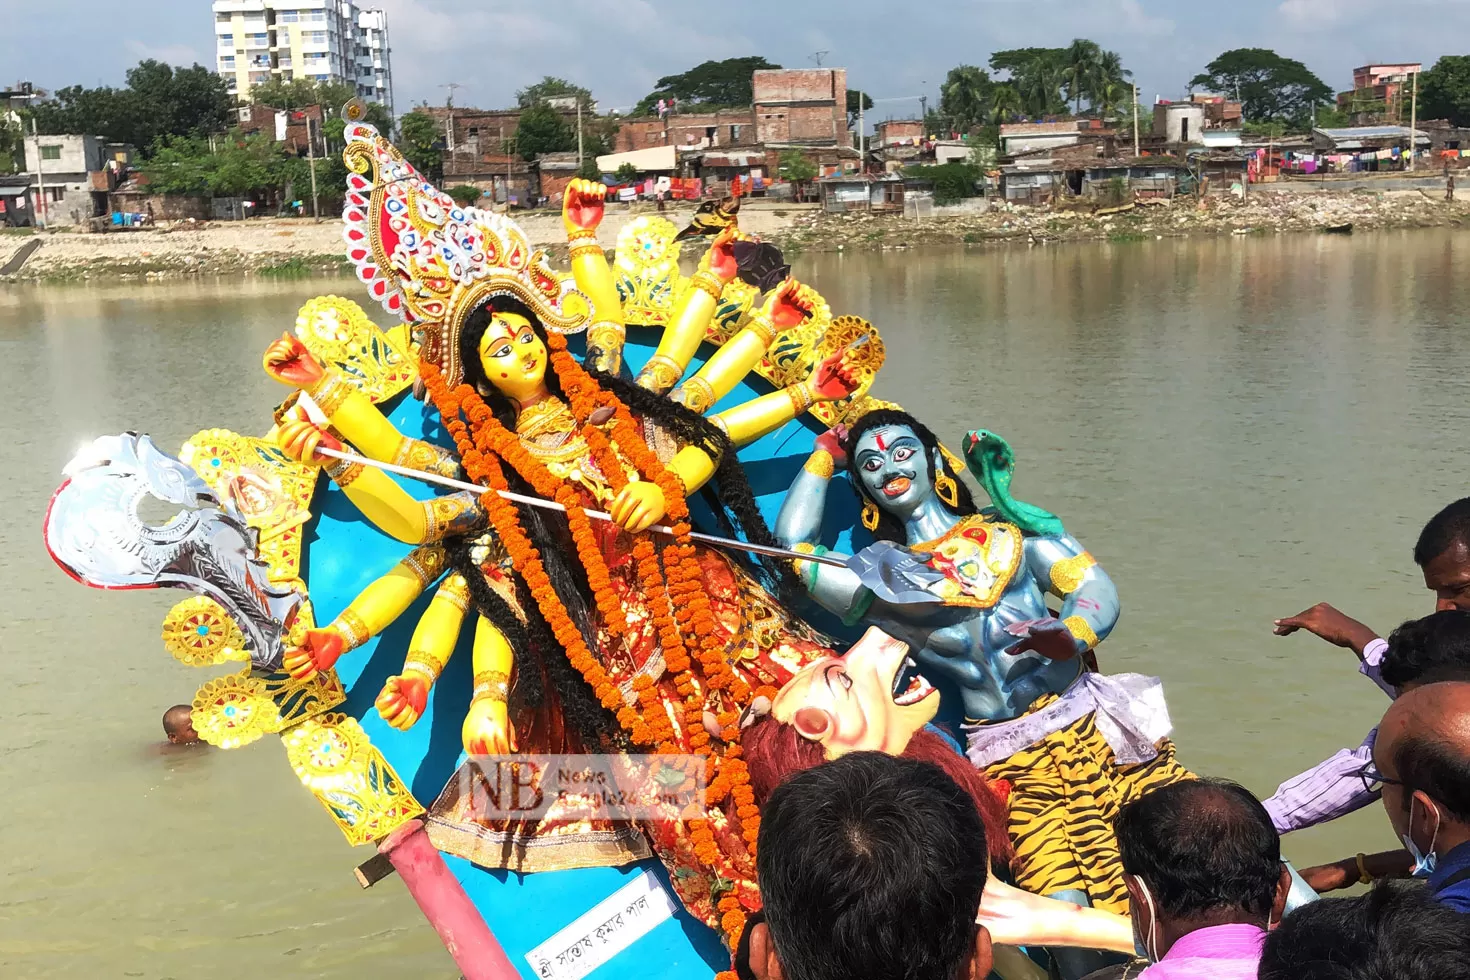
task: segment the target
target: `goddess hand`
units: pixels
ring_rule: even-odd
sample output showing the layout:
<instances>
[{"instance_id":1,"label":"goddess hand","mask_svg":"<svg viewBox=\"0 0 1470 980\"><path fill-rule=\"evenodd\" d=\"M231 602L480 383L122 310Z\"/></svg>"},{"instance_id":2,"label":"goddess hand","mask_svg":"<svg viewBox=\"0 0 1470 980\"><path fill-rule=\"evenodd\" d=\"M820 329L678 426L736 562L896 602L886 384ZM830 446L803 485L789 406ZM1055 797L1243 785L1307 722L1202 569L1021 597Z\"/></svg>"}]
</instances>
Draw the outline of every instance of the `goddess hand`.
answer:
<instances>
[{"instance_id":1,"label":"goddess hand","mask_svg":"<svg viewBox=\"0 0 1470 980\"><path fill-rule=\"evenodd\" d=\"M827 452L832 458L834 467L841 469L847 467L848 459L844 446L848 433L847 425L838 425L820 434L815 441L815 449Z\"/></svg>"},{"instance_id":2,"label":"goddess hand","mask_svg":"<svg viewBox=\"0 0 1470 980\"><path fill-rule=\"evenodd\" d=\"M325 368L308 350L299 339L287 333L268 347L263 359L263 366L266 373L277 381L302 389L309 389L325 377Z\"/></svg>"},{"instance_id":3,"label":"goddess hand","mask_svg":"<svg viewBox=\"0 0 1470 980\"><path fill-rule=\"evenodd\" d=\"M284 658L284 668L297 681L311 680L317 674L331 669L345 650L345 638L336 629L330 627L308 630L303 645L287 651Z\"/></svg>"},{"instance_id":4,"label":"goddess hand","mask_svg":"<svg viewBox=\"0 0 1470 980\"><path fill-rule=\"evenodd\" d=\"M733 224L720 231L709 248L709 269L724 285L735 279L738 273L738 266L733 249L736 231Z\"/></svg>"},{"instance_id":5,"label":"goddess hand","mask_svg":"<svg viewBox=\"0 0 1470 980\"><path fill-rule=\"evenodd\" d=\"M859 388L860 381L852 368L853 351L845 350L830 355L822 361L812 373L810 383L817 399L824 402L833 401L850 396Z\"/></svg>"},{"instance_id":6,"label":"goddess hand","mask_svg":"<svg viewBox=\"0 0 1470 980\"><path fill-rule=\"evenodd\" d=\"M1366 646L1378 637L1373 630L1362 623L1347 616L1326 603L1319 603L1293 617L1275 620L1273 631L1275 635L1286 636L1302 628L1335 645L1352 649L1361 656Z\"/></svg>"},{"instance_id":7,"label":"goddess hand","mask_svg":"<svg viewBox=\"0 0 1470 980\"><path fill-rule=\"evenodd\" d=\"M766 305L771 324L779 329L788 329L796 326L811 315L815 304L810 289L789 276L778 288Z\"/></svg>"},{"instance_id":8,"label":"goddess hand","mask_svg":"<svg viewBox=\"0 0 1470 980\"><path fill-rule=\"evenodd\" d=\"M389 677L374 703L381 717L392 727L399 730L407 730L417 722L424 712L431 683L428 679L415 672L406 672L401 675Z\"/></svg>"},{"instance_id":9,"label":"goddess hand","mask_svg":"<svg viewBox=\"0 0 1470 980\"><path fill-rule=\"evenodd\" d=\"M617 524L625 530L634 533L642 532L663 518L666 506L663 490L653 481L641 481L628 484L617 496L609 507L609 512Z\"/></svg>"},{"instance_id":10,"label":"goddess hand","mask_svg":"<svg viewBox=\"0 0 1470 980\"><path fill-rule=\"evenodd\" d=\"M578 232L595 231L604 218L606 186L598 182L575 178L567 185L564 196L563 213L564 228L569 235Z\"/></svg>"},{"instance_id":11,"label":"goddess hand","mask_svg":"<svg viewBox=\"0 0 1470 980\"><path fill-rule=\"evenodd\" d=\"M462 727L462 740L465 751L469 756L502 755L516 751L516 735L514 725L509 719L506 702L487 699L471 702Z\"/></svg>"},{"instance_id":12,"label":"goddess hand","mask_svg":"<svg viewBox=\"0 0 1470 980\"><path fill-rule=\"evenodd\" d=\"M276 442L287 456L299 462L315 465L324 464L330 458L316 455L318 448L323 447L339 451L343 450L343 444L328 432L310 421L286 418L278 426L276 432Z\"/></svg>"}]
</instances>

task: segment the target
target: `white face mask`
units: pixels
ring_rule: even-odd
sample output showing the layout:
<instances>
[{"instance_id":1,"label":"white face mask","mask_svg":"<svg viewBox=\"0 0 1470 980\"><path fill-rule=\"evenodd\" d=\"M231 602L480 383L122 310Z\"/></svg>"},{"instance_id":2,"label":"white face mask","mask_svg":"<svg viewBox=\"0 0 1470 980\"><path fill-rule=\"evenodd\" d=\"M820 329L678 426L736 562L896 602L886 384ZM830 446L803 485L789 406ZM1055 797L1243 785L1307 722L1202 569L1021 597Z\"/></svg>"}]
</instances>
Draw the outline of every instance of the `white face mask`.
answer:
<instances>
[{"instance_id":1,"label":"white face mask","mask_svg":"<svg viewBox=\"0 0 1470 980\"><path fill-rule=\"evenodd\" d=\"M1421 851L1412 839L1412 829L1414 806L1417 799L1411 796L1408 826L1401 839L1415 861L1410 875L1415 878L1426 878L1436 870L1437 858L1434 852L1441 821L1441 816L1436 808L1433 809L1435 820L1435 829L1432 835L1427 853Z\"/></svg>"},{"instance_id":2,"label":"white face mask","mask_svg":"<svg viewBox=\"0 0 1470 980\"><path fill-rule=\"evenodd\" d=\"M1141 948L1143 954L1150 963L1157 963L1161 958L1157 953L1156 923L1156 909L1148 886L1142 879L1135 876L1134 879L1143 895L1149 914L1149 920L1147 934L1140 940L1135 931L1135 941Z\"/></svg>"}]
</instances>

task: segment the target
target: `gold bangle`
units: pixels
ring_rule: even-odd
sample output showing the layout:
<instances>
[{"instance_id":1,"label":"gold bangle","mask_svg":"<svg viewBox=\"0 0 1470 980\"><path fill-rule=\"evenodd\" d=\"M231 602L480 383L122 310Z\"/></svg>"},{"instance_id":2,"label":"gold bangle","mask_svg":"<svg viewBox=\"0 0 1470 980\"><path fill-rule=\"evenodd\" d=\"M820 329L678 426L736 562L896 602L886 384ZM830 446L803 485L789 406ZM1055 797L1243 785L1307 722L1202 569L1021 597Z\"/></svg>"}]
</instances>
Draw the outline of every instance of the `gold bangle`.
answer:
<instances>
[{"instance_id":1,"label":"gold bangle","mask_svg":"<svg viewBox=\"0 0 1470 980\"><path fill-rule=\"evenodd\" d=\"M725 420L721 415L708 416L708 421L728 437L729 434L728 425Z\"/></svg>"},{"instance_id":2,"label":"gold bangle","mask_svg":"<svg viewBox=\"0 0 1470 980\"><path fill-rule=\"evenodd\" d=\"M1360 851L1356 856L1356 866L1359 873L1358 884L1372 884L1376 879L1366 868L1365 862L1366 854Z\"/></svg>"},{"instance_id":3,"label":"gold bangle","mask_svg":"<svg viewBox=\"0 0 1470 980\"><path fill-rule=\"evenodd\" d=\"M577 229L568 233L568 242L571 243L590 241L595 243L597 239L597 231L594 229Z\"/></svg>"},{"instance_id":4,"label":"gold bangle","mask_svg":"<svg viewBox=\"0 0 1470 980\"><path fill-rule=\"evenodd\" d=\"M342 460L338 459L325 467L325 472L337 483L338 487L344 489L357 479L365 471L366 466L360 462Z\"/></svg>"},{"instance_id":5,"label":"gold bangle","mask_svg":"<svg viewBox=\"0 0 1470 980\"><path fill-rule=\"evenodd\" d=\"M371 638L371 633L359 615L349 606L343 610L329 626L343 635L346 649L355 649Z\"/></svg>"},{"instance_id":6,"label":"gold bangle","mask_svg":"<svg viewBox=\"0 0 1470 980\"><path fill-rule=\"evenodd\" d=\"M324 374L323 379L309 389L307 393L325 415L330 418L337 413L345 401L357 390L336 371L329 371Z\"/></svg>"},{"instance_id":7,"label":"gold bangle","mask_svg":"<svg viewBox=\"0 0 1470 980\"><path fill-rule=\"evenodd\" d=\"M587 330L587 343L589 347L608 348L621 348L626 338L626 328L623 324L610 320L604 320L591 324Z\"/></svg>"},{"instance_id":8,"label":"gold bangle","mask_svg":"<svg viewBox=\"0 0 1470 980\"><path fill-rule=\"evenodd\" d=\"M718 304L725 285L712 273L704 270L700 270L690 277L690 286L707 294Z\"/></svg>"},{"instance_id":9,"label":"gold bangle","mask_svg":"<svg viewBox=\"0 0 1470 980\"><path fill-rule=\"evenodd\" d=\"M583 255L595 254L601 256L603 251L599 243L595 239L590 242L571 246L569 253L569 259L575 259Z\"/></svg>"},{"instance_id":10,"label":"gold bangle","mask_svg":"<svg viewBox=\"0 0 1470 980\"><path fill-rule=\"evenodd\" d=\"M443 548L435 545L427 545L416 548L403 558L400 563L417 577L421 587L427 587L444 568L446 558L446 554Z\"/></svg>"},{"instance_id":11,"label":"gold bangle","mask_svg":"<svg viewBox=\"0 0 1470 980\"><path fill-rule=\"evenodd\" d=\"M509 683L509 677L507 673L499 670L478 671L474 676L474 689L472 701L489 700L504 704L508 697Z\"/></svg>"},{"instance_id":12,"label":"gold bangle","mask_svg":"<svg viewBox=\"0 0 1470 980\"><path fill-rule=\"evenodd\" d=\"M824 449L816 449L803 466L803 470L823 479L831 479L835 470L835 464L832 455Z\"/></svg>"},{"instance_id":13,"label":"gold bangle","mask_svg":"<svg viewBox=\"0 0 1470 980\"><path fill-rule=\"evenodd\" d=\"M1080 616L1073 615L1064 619L1063 623L1077 640L1082 641L1088 649L1093 649L1099 641L1098 637L1086 620Z\"/></svg>"},{"instance_id":14,"label":"gold bangle","mask_svg":"<svg viewBox=\"0 0 1470 980\"><path fill-rule=\"evenodd\" d=\"M791 400L796 416L800 416L816 404L816 396L810 385L806 381L788 386L784 390Z\"/></svg>"},{"instance_id":15,"label":"gold bangle","mask_svg":"<svg viewBox=\"0 0 1470 980\"><path fill-rule=\"evenodd\" d=\"M774 340L777 334L775 327L762 312L751 318L744 328L750 331L761 340L763 348L768 348Z\"/></svg>"},{"instance_id":16,"label":"gold bangle","mask_svg":"<svg viewBox=\"0 0 1470 980\"><path fill-rule=\"evenodd\" d=\"M664 355L655 354L648 361L640 372L637 380L640 386L663 394L677 384L684 372L685 366Z\"/></svg>"},{"instance_id":17,"label":"gold bangle","mask_svg":"<svg viewBox=\"0 0 1470 980\"><path fill-rule=\"evenodd\" d=\"M437 679L443 671L446 661L430 651L421 649L409 649L403 668L405 672L413 670L431 678Z\"/></svg>"},{"instance_id":18,"label":"gold bangle","mask_svg":"<svg viewBox=\"0 0 1470 980\"><path fill-rule=\"evenodd\" d=\"M692 411L703 415L715 402L715 395L712 385L703 377L696 375L678 387L671 397L675 400L679 401Z\"/></svg>"},{"instance_id":19,"label":"gold bangle","mask_svg":"<svg viewBox=\"0 0 1470 980\"><path fill-rule=\"evenodd\" d=\"M442 599L455 607L462 612L467 611L470 599L469 586L464 577L458 573L451 573L443 582L435 594L435 599Z\"/></svg>"}]
</instances>

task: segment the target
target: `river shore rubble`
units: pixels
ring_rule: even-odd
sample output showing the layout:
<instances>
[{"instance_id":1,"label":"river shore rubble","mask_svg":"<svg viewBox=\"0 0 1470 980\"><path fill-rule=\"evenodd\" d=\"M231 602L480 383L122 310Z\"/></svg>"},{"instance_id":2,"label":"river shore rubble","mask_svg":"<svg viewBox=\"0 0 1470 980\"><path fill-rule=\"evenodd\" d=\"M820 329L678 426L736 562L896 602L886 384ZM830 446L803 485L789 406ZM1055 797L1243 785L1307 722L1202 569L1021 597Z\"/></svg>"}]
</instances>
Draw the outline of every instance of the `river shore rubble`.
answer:
<instances>
[{"instance_id":1,"label":"river shore rubble","mask_svg":"<svg viewBox=\"0 0 1470 980\"><path fill-rule=\"evenodd\" d=\"M1264 234L1463 226L1470 217L1470 201L1445 201L1442 191L1403 190L1386 192L1251 193L1247 200L1181 197L1114 208L1025 206L973 201L959 207L939 208L922 220L895 214L855 212L825 213L812 206L748 206L741 211L741 228L780 245L792 257L802 252L947 246L1033 246L1072 242L1132 242L1186 236ZM43 243L14 275L0 276L2 282L126 281L250 275L288 277L343 274L351 269L344 259L340 220L264 219L236 222L180 223L174 227L103 234L39 233ZM542 212L514 215L532 241L565 262L565 239L559 215ZM602 241L611 248L622 225L646 211L622 211L612 206L603 227ZM0 233L0 266L36 235ZM681 228L693 211L671 209L664 215Z\"/></svg>"}]
</instances>

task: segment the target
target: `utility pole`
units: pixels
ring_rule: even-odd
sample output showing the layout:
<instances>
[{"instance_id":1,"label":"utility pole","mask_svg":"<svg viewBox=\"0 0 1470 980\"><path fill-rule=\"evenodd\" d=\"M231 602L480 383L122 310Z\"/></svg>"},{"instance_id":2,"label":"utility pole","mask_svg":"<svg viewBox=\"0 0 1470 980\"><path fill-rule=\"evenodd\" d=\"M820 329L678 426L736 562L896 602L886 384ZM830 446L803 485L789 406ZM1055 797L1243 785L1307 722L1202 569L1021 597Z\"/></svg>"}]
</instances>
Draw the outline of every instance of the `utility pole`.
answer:
<instances>
[{"instance_id":1,"label":"utility pole","mask_svg":"<svg viewBox=\"0 0 1470 980\"><path fill-rule=\"evenodd\" d=\"M448 150L452 152L456 149L454 132L453 97L454 90L463 86L458 83L447 83L441 86L447 89L446 103L448 123L446 145Z\"/></svg>"},{"instance_id":2,"label":"utility pole","mask_svg":"<svg viewBox=\"0 0 1470 980\"><path fill-rule=\"evenodd\" d=\"M582 103L580 95L576 96L577 110L577 136L578 170L580 171L583 164L583 152Z\"/></svg>"},{"instance_id":3,"label":"utility pole","mask_svg":"<svg viewBox=\"0 0 1470 980\"><path fill-rule=\"evenodd\" d=\"M307 119L308 139L308 153L312 195L312 206L314 221L319 223L320 219L318 211L318 196L315 165L315 137L312 132L313 126L313 121L308 113Z\"/></svg>"},{"instance_id":4,"label":"utility pole","mask_svg":"<svg viewBox=\"0 0 1470 980\"><path fill-rule=\"evenodd\" d=\"M1419 72L1415 71L1413 75L1413 83L1411 103L1411 121L1409 139L1409 163L1408 170L1412 172L1415 168L1415 157L1417 150L1417 79Z\"/></svg>"},{"instance_id":5,"label":"utility pole","mask_svg":"<svg viewBox=\"0 0 1470 980\"><path fill-rule=\"evenodd\" d=\"M41 146L39 140L36 121L32 117L32 138L35 145L36 155L36 173L38 186L37 197L37 202L43 228L49 226L49 209L46 201L43 169L44 165Z\"/></svg>"},{"instance_id":6,"label":"utility pole","mask_svg":"<svg viewBox=\"0 0 1470 980\"><path fill-rule=\"evenodd\" d=\"M859 110L858 130L859 134L859 174L866 173L865 118L864 114L865 92L859 91Z\"/></svg>"},{"instance_id":7,"label":"utility pole","mask_svg":"<svg viewBox=\"0 0 1470 980\"><path fill-rule=\"evenodd\" d=\"M1138 101L1138 88L1136 82L1133 87L1133 131L1134 157L1136 158L1140 155L1139 136Z\"/></svg>"}]
</instances>

